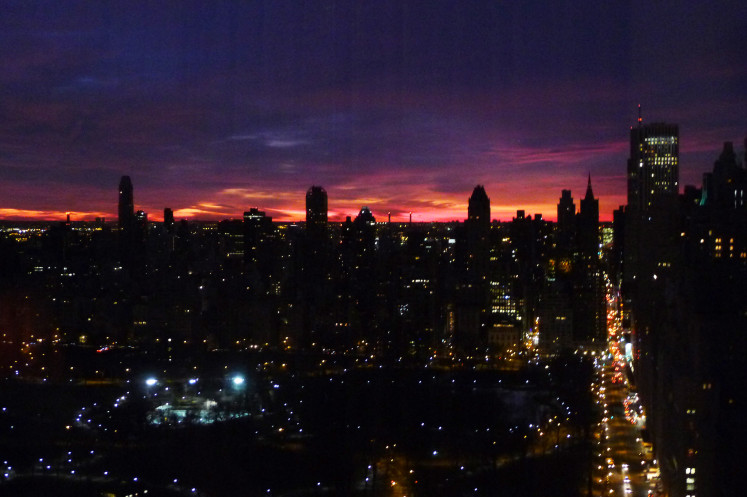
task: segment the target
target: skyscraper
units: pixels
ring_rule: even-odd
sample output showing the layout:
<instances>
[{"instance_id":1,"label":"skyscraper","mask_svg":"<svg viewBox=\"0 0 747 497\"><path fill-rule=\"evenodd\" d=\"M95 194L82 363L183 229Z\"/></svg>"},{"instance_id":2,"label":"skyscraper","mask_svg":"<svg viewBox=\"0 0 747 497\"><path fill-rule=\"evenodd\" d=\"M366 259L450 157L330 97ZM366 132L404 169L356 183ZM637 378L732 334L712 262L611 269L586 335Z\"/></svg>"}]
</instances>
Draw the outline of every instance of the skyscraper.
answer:
<instances>
[{"instance_id":1,"label":"skyscraper","mask_svg":"<svg viewBox=\"0 0 747 497\"><path fill-rule=\"evenodd\" d=\"M490 200L486 193L485 188L481 185L477 185L474 189L472 194L469 199L468 204L468 223L474 225L480 229L487 231L490 224Z\"/></svg>"},{"instance_id":2,"label":"skyscraper","mask_svg":"<svg viewBox=\"0 0 747 497\"><path fill-rule=\"evenodd\" d=\"M122 176L119 185L118 208L118 224L120 230L127 229L132 223L134 219L133 186L129 176Z\"/></svg>"},{"instance_id":3,"label":"skyscraper","mask_svg":"<svg viewBox=\"0 0 747 497\"><path fill-rule=\"evenodd\" d=\"M569 263L575 241L576 229L576 207L570 190L563 190L557 206L557 242L559 259L557 263Z\"/></svg>"},{"instance_id":4,"label":"skyscraper","mask_svg":"<svg viewBox=\"0 0 747 497\"><path fill-rule=\"evenodd\" d=\"M589 175L585 197L580 202L580 210L577 216L577 259L574 265L574 339L579 343L595 347L603 346L605 335L605 318L604 283L602 277L599 255L599 200L594 198L590 175Z\"/></svg>"},{"instance_id":5,"label":"skyscraper","mask_svg":"<svg viewBox=\"0 0 747 497\"><path fill-rule=\"evenodd\" d=\"M335 295L330 284L331 255L328 233L328 193L320 186L311 186L306 193L306 225L305 236L301 238L300 252L302 256L300 276L300 288L303 295L301 306L303 314L303 344L308 347L313 343L328 345L336 343L333 331L340 331L345 326L335 327L334 323L348 322L344 317L336 320L332 317L339 310L333 304Z\"/></svg>"},{"instance_id":6,"label":"skyscraper","mask_svg":"<svg viewBox=\"0 0 747 497\"><path fill-rule=\"evenodd\" d=\"M487 312L490 306L488 274L490 257L489 246L490 218L490 201L483 186L477 184L468 200L468 218L464 224L463 239L458 250L460 262L462 267L457 295L456 316L456 340L459 347L466 351L479 346L485 339L484 332L489 314Z\"/></svg>"},{"instance_id":7,"label":"skyscraper","mask_svg":"<svg viewBox=\"0 0 747 497\"><path fill-rule=\"evenodd\" d=\"M625 299L634 298L642 281L653 277L656 271L669 268L676 251L673 245L677 232L674 220L678 209L679 173L679 146L678 125L659 123L643 125L639 116L638 125L630 129L630 156L627 163L628 181L628 201L626 209L625 242L623 257L626 270L623 276L622 292ZM644 240L648 243L649 249L645 251L641 248Z\"/></svg>"},{"instance_id":8,"label":"skyscraper","mask_svg":"<svg viewBox=\"0 0 747 497\"><path fill-rule=\"evenodd\" d=\"M658 123L643 125L639 117L639 125L630 129L630 157L628 161L628 208L632 208L642 212L648 211L657 197L664 195L668 196L677 195L679 187L678 166L679 134L677 125Z\"/></svg>"},{"instance_id":9,"label":"skyscraper","mask_svg":"<svg viewBox=\"0 0 747 497\"><path fill-rule=\"evenodd\" d=\"M250 210L245 212L243 216L244 222L244 253L245 263L254 266L263 271L269 271L268 261L272 252L271 247L275 229L270 216L266 216L265 212L261 211L257 208L250 208Z\"/></svg>"},{"instance_id":10,"label":"skyscraper","mask_svg":"<svg viewBox=\"0 0 747 497\"><path fill-rule=\"evenodd\" d=\"M558 228L561 229L566 228L574 223L575 209L575 204L570 190L562 190L562 194L557 207L557 216Z\"/></svg>"},{"instance_id":11,"label":"skyscraper","mask_svg":"<svg viewBox=\"0 0 747 497\"><path fill-rule=\"evenodd\" d=\"M311 186L306 194L306 228L309 233L317 235L323 234L326 229L328 214L328 201L327 192L320 186Z\"/></svg>"},{"instance_id":12,"label":"skyscraper","mask_svg":"<svg viewBox=\"0 0 747 497\"><path fill-rule=\"evenodd\" d=\"M489 255L488 242L488 234L490 230L490 200L483 186L477 184L468 202L468 218L465 224L466 229L468 262L466 268L467 273L474 279L473 283L485 282L487 275Z\"/></svg>"},{"instance_id":13,"label":"skyscraper","mask_svg":"<svg viewBox=\"0 0 747 497\"><path fill-rule=\"evenodd\" d=\"M745 197L745 190L747 190L747 171L738 163L732 142L725 142L719 158L715 161L713 171L703 174L703 186L701 204L713 210L724 211L745 208L747 204Z\"/></svg>"},{"instance_id":14,"label":"skyscraper","mask_svg":"<svg viewBox=\"0 0 747 497\"><path fill-rule=\"evenodd\" d=\"M133 188L131 180L129 176L122 176L119 185L118 208L118 223L119 231L118 235L119 243L119 254L122 265L135 273L137 273L141 267L141 262L144 263L144 225L142 225L142 230L137 228L138 221L134 210L133 195Z\"/></svg>"},{"instance_id":15,"label":"skyscraper","mask_svg":"<svg viewBox=\"0 0 747 497\"><path fill-rule=\"evenodd\" d=\"M747 209L741 202L746 174L739 164L732 144L727 141L711 172L705 175L702 192L690 186L679 199L666 194L676 192L676 176L659 190L663 180L643 191L644 177L630 183L629 203L624 213L624 238L623 295L631 341L634 348L634 377L640 399L646 410L646 425L651 435L655 457L660 463L662 494L677 497L709 495L737 495L742 492L743 454L747 438L740 424L744 411L747 378L744 373L745 330L747 326L747 248ZM653 166L676 162L675 149L664 144L648 160ZM675 128L650 138L671 144ZM646 147L641 133L632 133L631 148ZM630 166L645 167L638 155L631 154ZM648 171L648 179L657 179L657 171ZM651 202L645 202L645 195L654 192Z\"/></svg>"},{"instance_id":16,"label":"skyscraper","mask_svg":"<svg viewBox=\"0 0 747 497\"><path fill-rule=\"evenodd\" d=\"M585 197L580 202L580 211L577 218L577 226L578 246L581 256L591 260L598 261L599 243L599 200L594 198L591 182L591 178L589 174Z\"/></svg>"},{"instance_id":17,"label":"skyscraper","mask_svg":"<svg viewBox=\"0 0 747 497\"><path fill-rule=\"evenodd\" d=\"M164 222L163 220L164 225L168 230L173 231L174 225L175 223L173 210L172 209L167 207L168 208L164 208Z\"/></svg>"}]
</instances>

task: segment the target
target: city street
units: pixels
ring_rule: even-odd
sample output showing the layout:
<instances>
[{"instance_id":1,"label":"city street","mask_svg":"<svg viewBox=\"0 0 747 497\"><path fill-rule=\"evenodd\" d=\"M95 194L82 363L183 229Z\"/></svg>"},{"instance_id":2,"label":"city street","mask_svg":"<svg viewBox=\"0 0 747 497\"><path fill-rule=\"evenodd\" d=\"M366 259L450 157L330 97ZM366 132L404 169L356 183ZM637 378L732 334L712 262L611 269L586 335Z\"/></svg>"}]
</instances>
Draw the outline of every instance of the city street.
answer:
<instances>
[{"instance_id":1,"label":"city street","mask_svg":"<svg viewBox=\"0 0 747 497\"><path fill-rule=\"evenodd\" d=\"M639 405L637 395L626 374L626 357L623 352L622 333L619 316L616 310L616 297L610 289L608 300L608 317L609 349L605 357L597 362L597 378L593 387L601 417L594 434L596 449L593 453L593 483L594 495L612 496L613 495L643 497L656 495L656 478L646 478L656 472L656 463L650 449L644 443L645 415L642 406Z\"/></svg>"}]
</instances>

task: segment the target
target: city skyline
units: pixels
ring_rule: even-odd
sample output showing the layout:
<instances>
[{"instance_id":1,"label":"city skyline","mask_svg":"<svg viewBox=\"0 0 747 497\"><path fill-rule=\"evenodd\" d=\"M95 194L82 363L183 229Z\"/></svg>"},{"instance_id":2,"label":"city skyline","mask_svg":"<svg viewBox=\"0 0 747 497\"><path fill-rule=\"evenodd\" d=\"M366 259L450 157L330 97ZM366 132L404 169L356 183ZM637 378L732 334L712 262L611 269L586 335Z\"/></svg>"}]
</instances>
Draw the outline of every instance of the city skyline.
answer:
<instances>
[{"instance_id":1,"label":"city skyline","mask_svg":"<svg viewBox=\"0 0 747 497\"><path fill-rule=\"evenodd\" d=\"M492 218L509 220L519 208L552 220L562 190L571 189L579 199L591 172L602 220L611 220L613 209L625 203L628 127L636 124L638 104L642 104L644 123L671 122L680 126L680 186L701 183L700 172L710 169L724 141L733 141L741 158L745 128L747 72L744 60L746 14L738 2L677 5L679 22L672 22L671 6L578 4L502 6L479 3L467 9L440 1L427 6L394 2L352 6L332 3L302 6L261 2L212 6L186 1L177 9L167 6L19 4L3 1L7 13L0 22L0 55L5 67L0 79L0 219L8 219L88 219L117 216L114 190L121 175L130 175L135 185L135 204L157 221L166 206L179 218L221 220L256 206L280 222L304 219L304 194L310 185L323 185L329 195L329 220L340 221L367 205L379 217L391 212L393 220L444 221L465 219L469 194L476 183L484 186L492 201Z\"/></svg>"}]
</instances>

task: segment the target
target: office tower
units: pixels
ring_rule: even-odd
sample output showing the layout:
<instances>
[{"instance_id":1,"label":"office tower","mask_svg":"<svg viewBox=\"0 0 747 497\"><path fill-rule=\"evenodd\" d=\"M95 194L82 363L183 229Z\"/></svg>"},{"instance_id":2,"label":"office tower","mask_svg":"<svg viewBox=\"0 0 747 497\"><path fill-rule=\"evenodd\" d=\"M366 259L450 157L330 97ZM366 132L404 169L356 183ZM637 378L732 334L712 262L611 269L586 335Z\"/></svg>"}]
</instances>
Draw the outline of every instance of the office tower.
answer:
<instances>
[{"instance_id":1,"label":"office tower","mask_svg":"<svg viewBox=\"0 0 747 497\"><path fill-rule=\"evenodd\" d=\"M306 194L306 229L311 234L322 234L326 231L328 212L328 201L327 192L320 186L311 186Z\"/></svg>"},{"instance_id":2,"label":"office tower","mask_svg":"<svg viewBox=\"0 0 747 497\"><path fill-rule=\"evenodd\" d=\"M671 124L658 123L643 125L639 116L638 124L630 129L630 155L627 163L628 185L623 254L624 269L621 288L624 309L630 310L626 324L630 326L631 339L635 349L636 382L641 398L647 409L647 425L654 434L654 443L659 454L665 453L659 427L662 421L659 386L662 360L659 350L662 343L675 343L669 338L665 338L668 326L674 323L675 315L667 316L669 309L664 310L664 288L676 288L679 275L675 271L675 255L680 251L678 247L680 231L678 190L678 151L679 147L678 126ZM662 466L663 474L668 472Z\"/></svg>"},{"instance_id":3,"label":"office tower","mask_svg":"<svg viewBox=\"0 0 747 497\"><path fill-rule=\"evenodd\" d=\"M483 186L477 184L468 200L468 217L464 224L464 228L458 250L458 256L461 272L457 291L456 320L456 333L455 337L458 347L465 351L470 351L480 346L486 341L485 330L489 319L490 299L488 275L490 254L489 248L490 216L490 201Z\"/></svg>"},{"instance_id":4,"label":"office tower","mask_svg":"<svg viewBox=\"0 0 747 497\"><path fill-rule=\"evenodd\" d=\"M246 263L254 266L263 273L270 269L266 264L272 255L271 250L272 241L274 237L274 227L272 223L272 218L266 215L264 211L260 211L256 208L252 208L248 211L244 212L244 255Z\"/></svg>"},{"instance_id":5,"label":"office tower","mask_svg":"<svg viewBox=\"0 0 747 497\"><path fill-rule=\"evenodd\" d=\"M580 210L577 219L577 226L578 246L581 256L593 260L598 261L599 245L599 200L594 198L591 182L591 177L589 175L585 197L580 201Z\"/></svg>"},{"instance_id":6,"label":"office tower","mask_svg":"<svg viewBox=\"0 0 747 497\"><path fill-rule=\"evenodd\" d=\"M489 255L488 240L488 235L490 228L490 201L483 186L477 184L468 202L468 218L465 224L467 241L467 262L466 271L471 277L473 284L485 281L487 277Z\"/></svg>"},{"instance_id":7,"label":"office tower","mask_svg":"<svg viewBox=\"0 0 747 497\"><path fill-rule=\"evenodd\" d=\"M524 299L519 277L520 267L516 257L511 231L511 226L507 224L496 223L491 228L489 235L489 268L488 272L489 314L486 318L487 330L487 344L490 351L497 355L516 350L516 346L520 341L526 315L526 303Z\"/></svg>"},{"instance_id":8,"label":"office tower","mask_svg":"<svg viewBox=\"0 0 747 497\"><path fill-rule=\"evenodd\" d=\"M376 223L375 218L370 210L367 206L363 206L356 217L354 221L355 224L361 226L366 225L370 225L372 226Z\"/></svg>"},{"instance_id":9,"label":"office tower","mask_svg":"<svg viewBox=\"0 0 747 497\"><path fill-rule=\"evenodd\" d=\"M747 299L747 210L741 203L745 174L731 143L726 142L711 172L706 174L700 195L696 187L687 187L677 203L655 198L650 208L642 211L634 204L625 211L625 248L624 283L629 284L625 306L631 310L629 324L635 348L635 382L642 402L646 408L646 423L660 467L663 494L678 497L709 495L737 495L742 492L743 456L747 435L741 424L747 399L747 377L744 373L744 352L747 348Z\"/></svg>"},{"instance_id":10,"label":"office tower","mask_svg":"<svg viewBox=\"0 0 747 497\"><path fill-rule=\"evenodd\" d=\"M122 176L119 185L118 208L118 222L120 230L126 229L131 225L134 220L133 185L129 176Z\"/></svg>"},{"instance_id":11,"label":"office tower","mask_svg":"<svg viewBox=\"0 0 747 497\"><path fill-rule=\"evenodd\" d=\"M563 190L557 206L557 244L558 251L557 265L570 269L570 261L575 241L576 231L576 206L571 195L571 190Z\"/></svg>"},{"instance_id":12,"label":"office tower","mask_svg":"<svg viewBox=\"0 0 747 497\"><path fill-rule=\"evenodd\" d=\"M539 340L541 349L546 353L557 353L564 350L570 350L573 345L574 316L573 307L576 298L574 291L572 272L576 266L575 255L578 251L576 244L577 221L576 216L576 207L570 190L562 190L561 196L557 205L557 223L555 233L555 248L549 259L547 276L542 283L539 311Z\"/></svg>"},{"instance_id":13,"label":"office tower","mask_svg":"<svg viewBox=\"0 0 747 497\"><path fill-rule=\"evenodd\" d=\"M487 231L489 229L490 221L490 201L483 186L478 184L474 189L472 194L469 199L468 204L468 224L477 226L481 230Z\"/></svg>"},{"instance_id":14,"label":"office tower","mask_svg":"<svg viewBox=\"0 0 747 497\"><path fill-rule=\"evenodd\" d=\"M302 344L307 347L314 343L324 345L338 345L333 336L337 331L348 331L349 327L338 325L348 321L344 319L333 320L332 317L336 311L334 304L334 294L330 281L331 253L328 232L328 201L327 192L320 186L311 186L306 193L306 226L304 235L300 240L300 260L299 286L302 297L301 302L303 321L303 331Z\"/></svg>"},{"instance_id":15,"label":"office tower","mask_svg":"<svg viewBox=\"0 0 747 497\"><path fill-rule=\"evenodd\" d=\"M678 165L679 135L677 125L658 123L643 125L639 118L639 125L630 129L630 157L628 161L628 208L644 212L651 209L656 198L662 196L676 196L679 189Z\"/></svg>"},{"instance_id":16,"label":"office tower","mask_svg":"<svg viewBox=\"0 0 747 497\"><path fill-rule=\"evenodd\" d=\"M139 209L134 216L134 229L135 241L138 249L144 249L146 245L147 236L148 230L148 217L147 213Z\"/></svg>"},{"instance_id":17,"label":"office tower","mask_svg":"<svg viewBox=\"0 0 747 497\"><path fill-rule=\"evenodd\" d=\"M715 161L713 171L703 175L703 186L701 203L713 211L727 211L747 207L747 199L745 199L745 190L747 190L747 171L737 161L737 157L732 142L725 142L719 158Z\"/></svg>"},{"instance_id":18,"label":"office tower","mask_svg":"<svg viewBox=\"0 0 747 497\"><path fill-rule=\"evenodd\" d=\"M558 229L565 230L570 229L574 225L575 211L576 207L570 190L563 190L557 206L557 217Z\"/></svg>"},{"instance_id":19,"label":"office tower","mask_svg":"<svg viewBox=\"0 0 747 497\"><path fill-rule=\"evenodd\" d=\"M615 281L619 282L623 271L623 249L625 241L625 222L626 214L624 205L620 205L618 209L613 211L613 236L612 251L610 255L610 264L612 273Z\"/></svg>"},{"instance_id":20,"label":"office tower","mask_svg":"<svg viewBox=\"0 0 747 497\"><path fill-rule=\"evenodd\" d=\"M173 210L170 208L165 208L164 211L164 227L168 229L166 230L173 231L174 225L175 224Z\"/></svg>"},{"instance_id":21,"label":"office tower","mask_svg":"<svg viewBox=\"0 0 747 497\"><path fill-rule=\"evenodd\" d=\"M590 174L585 196L580 203L580 210L577 216L577 257L573 267L574 278L574 340L579 344L583 344L589 347L603 349L604 345L606 320L604 287L599 255L599 201L593 196Z\"/></svg>"},{"instance_id":22,"label":"office tower","mask_svg":"<svg viewBox=\"0 0 747 497\"><path fill-rule=\"evenodd\" d=\"M133 186L129 176L122 176L120 181L118 201L119 253L120 261L124 267L136 274L141 273L145 263L145 227L147 223L147 215L144 223L142 210L135 214L133 199Z\"/></svg>"},{"instance_id":23,"label":"office tower","mask_svg":"<svg viewBox=\"0 0 747 497\"><path fill-rule=\"evenodd\" d=\"M651 278L658 270L659 274L671 267L672 260L676 255L676 245L679 180L678 176L679 152L678 125L659 123L643 125L639 116L638 125L630 129L630 156L627 163L628 179L628 201L626 209L625 240L626 244L622 251L626 270L623 276L622 289L625 300L635 299L635 295L643 290L638 288ZM649 249L644 252L641 247L644 240L648 243Z\"/></svg>"}]
</instances>

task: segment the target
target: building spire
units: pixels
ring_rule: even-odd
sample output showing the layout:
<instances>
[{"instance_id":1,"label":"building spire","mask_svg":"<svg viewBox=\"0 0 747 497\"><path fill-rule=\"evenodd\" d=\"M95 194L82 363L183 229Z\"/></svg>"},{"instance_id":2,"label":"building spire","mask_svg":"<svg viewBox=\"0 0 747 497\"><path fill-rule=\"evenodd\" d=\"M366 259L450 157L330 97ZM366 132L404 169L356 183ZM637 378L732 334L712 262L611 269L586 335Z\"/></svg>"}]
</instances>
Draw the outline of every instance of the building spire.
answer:
<instances>
[{"instance_id":1,"label":"building spire","mask_svg":"<svg viewBox=\"0 0 747 497\"><path fill-rule=\"evenodd\" d=\"M638 104L638 125L641 126L642 124L642 117L641 104Z\"/></svg>"},{"instance_id":2,"label":"building spire","mask_svg":"<svg viewBox=\"0 0 747 497\"><path fill-rule=\"evenodd\" d=\"M591 176L589 171L588 176L588 178L586 194L586 198L589 199L593 199L593 193L591 181Z\"/></svg>"}]
</instances>

